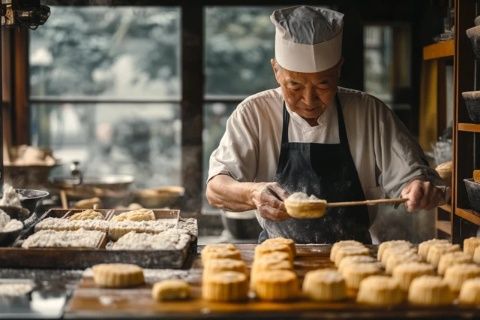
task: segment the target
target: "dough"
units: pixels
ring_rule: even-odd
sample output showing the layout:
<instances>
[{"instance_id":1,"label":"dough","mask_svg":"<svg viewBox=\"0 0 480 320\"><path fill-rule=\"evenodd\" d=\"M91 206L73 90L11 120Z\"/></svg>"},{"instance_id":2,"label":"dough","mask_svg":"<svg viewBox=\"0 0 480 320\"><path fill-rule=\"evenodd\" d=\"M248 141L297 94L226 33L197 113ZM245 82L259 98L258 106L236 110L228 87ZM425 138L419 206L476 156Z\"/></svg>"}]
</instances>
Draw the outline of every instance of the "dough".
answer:
<instances>
[{"instance_id":1,"label":"dough","mask_svg":"<svg viewBox=\"0 0 480 320\"><path fill-rule=\"evenodd\" d=\"M449 241L444 239L432 239L423 242L419 244L418 249L418 253L422 258L422 259L426 260L428 255L428 252L431 246L435 244L449 244Z\"/></svg>"},{"instance_id":2,"label":"dough","mask_svg":"<svg viewBox=\"0 0 480 320\"><path fill-rule=\"evenodd\" d=\"M289 258L292 263L294 259L294 255L289 245L285 244L277 243L273 243L275 244L261 244L257 246L256 245L254 258L255 260L261 258L263 255L272 253L273 252L284 252L288 254Z\"/></svg>"},{"instance_id":3,"label":"dough","mask_svg":"<svg viewBox=\"0 0 480 320\"><path fill-rule=\"evenodd\" d=\"M232 259L241 260L241 255L239 250L232 244L215 244L211 245L206 245L201 252L201 258L204 265L208 259L220 259L218 258L226 259L224 258Z\"/></svg>"},{"instance_id":4,"label":"dough","mask_svg":"<svg viewBox=\"0 0 480 320\"><path fill-rule=\"evenodd\" d=\"M204 275L209 274L214 274L225 271L233 271L242 273L247 274L246 264L242 260L230 259L208 259L204 265L204 272L203 270Z\"/></svg>"},{"instance_id":5,"label":"dough","mask_svg":"<svg viewBox=\"0 0 480 320\"><path fill-rule=\"evenodd\" d=\"M332 247L330 253L330 259L333 263L335 260L335 258L336 254L340 248L351 246L354 246L365 247L362 243L354 240L344 240L342 241L336 242Z\"/></svg>"},{"instance_id":6,"label":"dough","mask_svg":"<svg viewBox=\"0 0 480 320\"><path fill-rule=\"evenodd\" d=\"M344 258L343 258L339 265L338 266L338 271L342 274L345 267L346 266L352 264L360 264L371 263L378 264L379 268L381 266L377 261L376 259L370 256L348 256Z\"/></svg>"},{"instance_id":7,"label":"dough","mask_svg":"<svg viewBox=\"0 0 480 320\"><path fill-rule=\"evenodd\" d=\"M408 250L410 251L405 251L398 254L390 254L386 262L385 267L386 273L391 274L395 268L396 267L405 263L412 262L421 262L422 260L420 256L416 253L416 250Z\"/></svg>"},{"instance_id":8,"label":"dough","mask_svg":"<svg viewBox=\"0 0 480 320\"><path fill-rule=\"evenodd\" d=\"M460 304L476 305L477 307L480 303L480 278L475 278L473 279L469 279L464 282L460 291L459 299L458 299Z\"/></svg>"},{"instance_id":9,"label":"dough","mask_svg":"<svg viewBox=\"0 0 480 320\"><path fill-rule=\"evenodd\" d=\"M144 221L155 220L155 215L153 211L149 209L145 209L143 208L141 209L140 209L124 212L118 215L114 216L111 220L112 221Z\"/></svg>"},{"instance_id":10,"label":"dough","mask_svg":"<svg viewBox=\"0 0 480 320\"><path fill-rule=\"evenodd\" d=\"M454 245L449 243L447 244L435 244L431 246L428 252L427 258L427 262L431 263L437 269L441 256L447 253L460 251L460 249L459 245Z\"/></svg>"},{"instance_id":11,"label":"dough","mask_svg":"<svg viewBox=\"0 0 480 320\"><path fill-rule=\"evenodd\" d=\"M480 246L480 237L469 237L471 238L464 239L463 246L463 251L471 257L473 257L475 249Z\"/></svg>"},{"instance_id":12,"label":"dough","mask_svg":"<svg viewBox=\"0 0 480 320\"><path fill-rule=\"evenodd\" d=\"M366 263L368 264L352 264L345 266L342 274L346 281L347 287L353 289L357 290L359 287L362 280L370 276L381 274L382 272L381 268L376 264L370 263L372 264Z\"/></svg>"},{"instance_id":13,"label":"dough","mask_svg":"<svg viewBox=\"0 0 480 320\"><path fill-rule=\"evenodd\" d=\"M97 231L80 229L73 231L65 231L43 230L37 232L31 235L23 242L22 247L25 248L36 248L59 247L91 248L98 248L105 236L105 232Z\"/></svg>"},{"instance_id":14,"label":"dough","mask_svg":"<svg viewBox=\"0 0 480 320\"><path fill-rule=\"evenodd\" d=\"M390 240L392 241L387 241L380 244L378 248L377 257L378 260L383 262L383 256L384 252L387 248L394 247L406 246L407 247L412 247L412 245L409 241L401 240Z\"/></svg>"},{"instance_id":15,"label":"dough","mask_svg":"<svg viewBox=\"0 0 480 320\"><path fill-rule=\"evenodd\" d=\"M94 220L98 219L99 220L103 220L104 218L103 214L100 212L96 211L92 209L88 209L83 211L75 213L67 218L70 220Z\"/></svg>"},{"instance_id":16,"label":"dough","mask_svg":"<svg viewBox=\"0 0 480 320\"><path fill-rule=\"evenodd\" d=\"M455 252L447 253L443 255L442 255L439 261L438 268L438 274L440 275L444 275L447 268L448 268L453 265L457 264L470 263L472 262L471 256L463 252L459 251Z\"/></svg>"},{"instance_id":17,"label":"dough","mask_svg":"<svg viewBox=\"0 0 480 320\"><path fill-rule=\"evenodd\" d=\"M337 252L335 256L335 265L338 266L345 257L352 256L356 256L360 255L364 256L368 256L370 252L368 248L364 247L360 247L356 246L357 247L346 247L340 248Z\"/></svg>"},{"instance_id":18,"label":"dough","mask_svg":"<svg viewBox=\"0 0 480 320\"><path fill-rule=\"evenodd\" d=\"M262 245L279 244L283 244L288 245L293 256L294 258L296 255L296 251L295 242L291 239L289 239L281 237L276 237L278 238L272 238L265 240L262 244Z\"/></svg>"}]
</instances>

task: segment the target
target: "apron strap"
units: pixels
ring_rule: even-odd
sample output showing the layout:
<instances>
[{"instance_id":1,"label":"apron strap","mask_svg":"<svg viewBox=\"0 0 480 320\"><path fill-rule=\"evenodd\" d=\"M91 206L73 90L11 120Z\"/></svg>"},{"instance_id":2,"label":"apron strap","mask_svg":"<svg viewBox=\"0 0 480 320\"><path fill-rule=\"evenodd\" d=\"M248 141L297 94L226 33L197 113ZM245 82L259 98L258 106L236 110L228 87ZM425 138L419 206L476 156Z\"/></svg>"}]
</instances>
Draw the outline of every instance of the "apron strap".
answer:
<instances>
[{"instance_id":1,"label":"apron strap","mask_svg":"<svg viewBox=\"0 0 480 320\"><path fill-rule=\"evenodd\" d=\"M289 126L290 116L287 110L285 103L285 101L283 101L283 117L282 132L282 136L281 145L285 144L289 142L288 138L288 134Z\"/></svg>"}]
</instances>

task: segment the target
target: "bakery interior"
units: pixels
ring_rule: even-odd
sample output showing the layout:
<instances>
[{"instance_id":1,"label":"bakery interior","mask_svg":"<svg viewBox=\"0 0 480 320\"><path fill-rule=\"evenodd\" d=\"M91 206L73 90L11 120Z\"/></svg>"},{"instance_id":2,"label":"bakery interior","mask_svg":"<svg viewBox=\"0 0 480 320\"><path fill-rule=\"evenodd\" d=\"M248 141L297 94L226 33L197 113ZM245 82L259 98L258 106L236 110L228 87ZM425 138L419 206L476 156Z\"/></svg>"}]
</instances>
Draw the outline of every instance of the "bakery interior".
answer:
<instances>
[{"instance_id":1,"label":"bakery interior","mask_svg":"<svg viewBox=\"0 0 480 320\"><path fill-rule=\"evenodd\" d=\"M479 60L480 56L480 0L336 0L327 1L255 0L133 0L2 0L0 41L2 117L0 123L2 154L0 177L0 318L32 319L129 318L194 319L243 317L257 319L460 318L480 318L480 201L480 138ZM242 100L255 93L277 87L269 61L274 55L275 29L268 19L273 10L296 5L327 7L345 14L342 53L344 60L339 86L366 92L384 101L420 144L429 162L450 189L448 202L433 209L408 214L403 205L379 204L370 228L373 245L344 240L333 244L296 244L290 239L273 238L257 245L261 228L254 211L235 212L214 208L205 197L210 155L219 146L228 118ZM62 246L60 240L38 245L33 237L48 232L60 233L82 244Z\"/></svg>"}]
</instances>

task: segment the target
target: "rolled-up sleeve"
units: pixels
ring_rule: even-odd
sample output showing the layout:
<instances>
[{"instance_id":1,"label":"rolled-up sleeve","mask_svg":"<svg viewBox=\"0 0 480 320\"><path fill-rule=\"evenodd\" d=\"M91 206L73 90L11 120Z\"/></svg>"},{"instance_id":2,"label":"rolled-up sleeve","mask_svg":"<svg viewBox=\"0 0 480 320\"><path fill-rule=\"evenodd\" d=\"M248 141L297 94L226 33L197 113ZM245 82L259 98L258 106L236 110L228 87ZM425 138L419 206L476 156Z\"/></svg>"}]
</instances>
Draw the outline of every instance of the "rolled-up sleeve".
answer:
<instances>
[{"instance_id":1,"label":"rolled-up sleeve","mask_svg":"<svg viewBox=\"0 0 480 320\"><path fill-rule=\"evenodd\" d=\"M433 168L429 167L428 163L422 149L398 118L394 115L392 111L381 102L377 100L376 102L384 106L376 108L378 118L377 125L378 134L375 134L375 151L376 161L380 174L378 178L379 182L390 197L395 197L399 196L404 186L411 181L417 178L430 181L437 186L444 186L445 184Z\"/></svg>"},{"instance_id":2,"label":"rolled-up sleeve","mask_svg":"<svg viewBox=\"0 0 480 320\"><path fill-rule=\"evenodd\" d=\"M256 106L243 103L238 106L227 121L226 130L221 140L217 149L212 152L209 162L209 170L207 183L215 176L222 174L228 175L239 182L254 181L257 172L258 154L259 143L258 142L259 122L253 109Z\"/></svg>"}]
</instances>

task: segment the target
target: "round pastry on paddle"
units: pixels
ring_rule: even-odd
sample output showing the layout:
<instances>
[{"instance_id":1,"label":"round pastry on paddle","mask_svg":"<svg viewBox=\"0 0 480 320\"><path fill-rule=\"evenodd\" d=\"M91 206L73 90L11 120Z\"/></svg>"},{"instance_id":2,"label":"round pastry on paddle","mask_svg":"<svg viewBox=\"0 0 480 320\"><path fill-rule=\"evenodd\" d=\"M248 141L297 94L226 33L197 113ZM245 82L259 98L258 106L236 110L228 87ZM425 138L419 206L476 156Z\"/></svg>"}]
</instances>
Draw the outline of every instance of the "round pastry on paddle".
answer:
<instances>
[{"instance_id":1,"label":"round pastry on paddle","mask_svg":"<svg viewBox=\"0 0 480 320\"><path fill-rule=\"evenodd\" d=\"M309 196L301 192L297 192L290 195L284 202L285 207L288 214L293 218L302 219L319 218L324 216L326 211L327 201L322 199L319 199L313 195Z\"/></svg>"}]
</instances>

